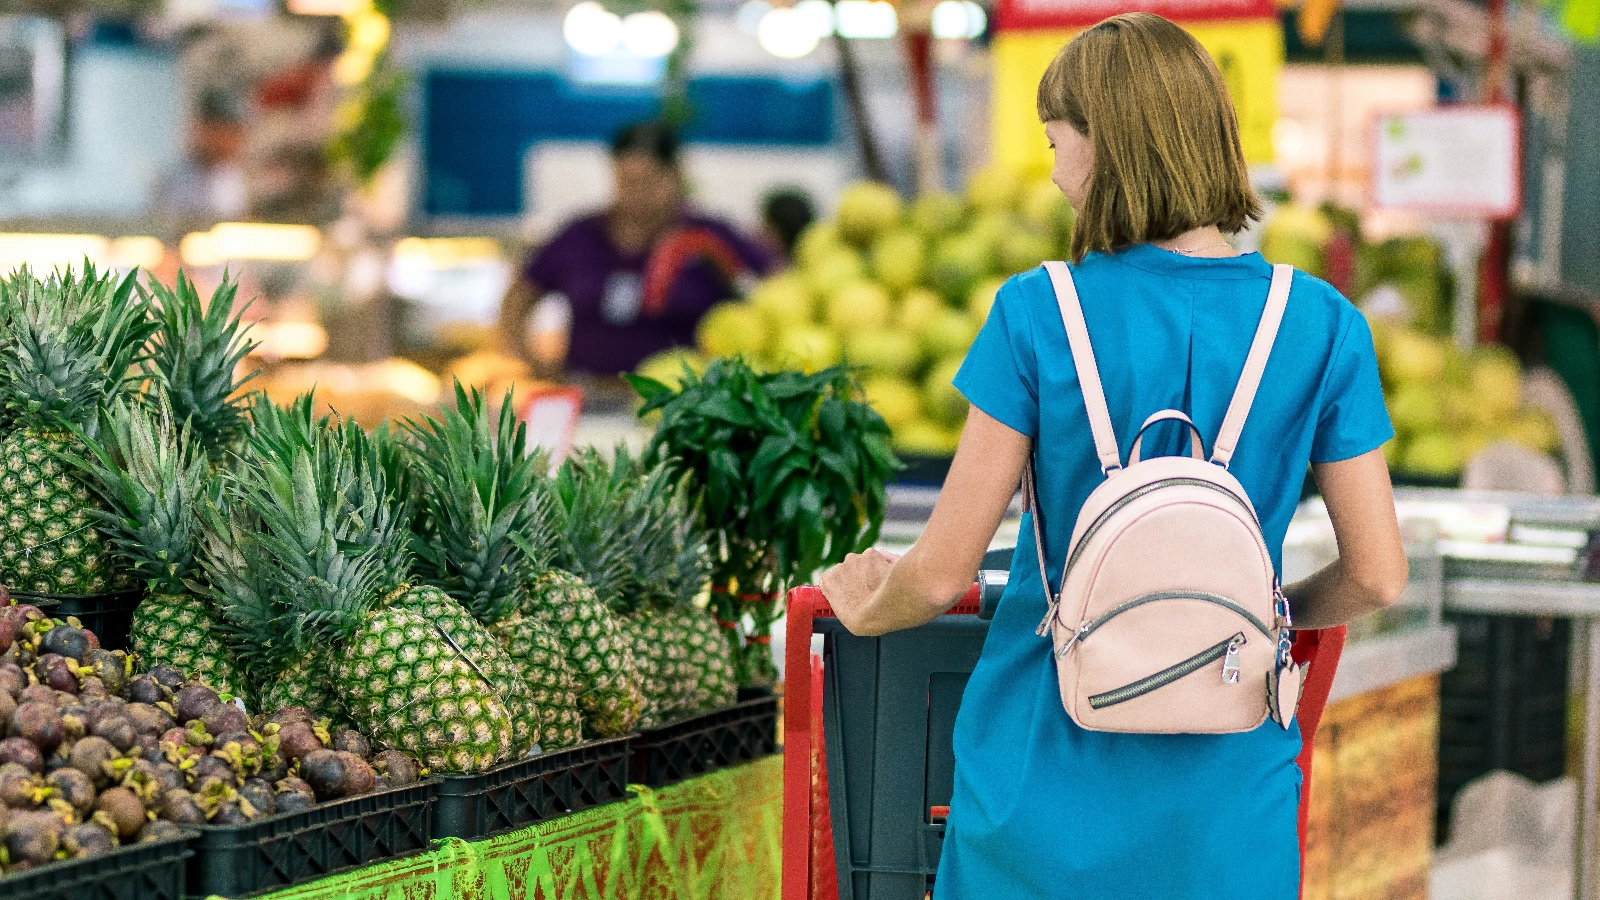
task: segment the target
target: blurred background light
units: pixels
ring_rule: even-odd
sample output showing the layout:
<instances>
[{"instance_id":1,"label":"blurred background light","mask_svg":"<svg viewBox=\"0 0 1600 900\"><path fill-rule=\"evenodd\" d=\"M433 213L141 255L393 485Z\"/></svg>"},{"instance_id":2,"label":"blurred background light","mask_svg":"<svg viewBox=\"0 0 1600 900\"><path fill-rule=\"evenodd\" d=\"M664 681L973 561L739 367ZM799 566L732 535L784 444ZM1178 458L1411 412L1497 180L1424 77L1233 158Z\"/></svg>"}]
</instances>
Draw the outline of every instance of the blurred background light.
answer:
<instances>
[{"instance_id":1,"label":"blurred background light","mask_svg":"<svg viewBox=\"0 0 1600 900\"><path fill-rule=\"evenodd\" d=\"M616 15L606 10L598 3L587 0L574 6L566 15L563 24L563 35L569 47L576 53L586 56L603 56L615 50L621 42L623 35L623 21Z\"/></svg>"},{"instance_id":2,"label":"blurred background light","mask_svg":"<svg viewBox=\"0 0 1600 900\"><path fill-rule=\"evenodd\" d=\"M934 8L932 15L932 33L936 38L947 39L972 39L983 35L987 25L987 17L981 6L971 0L942 0Z\"/></svg>"},{"instance_id":3,"label":"blurred background light","mask_svg":"<svg viewBox=\"0 0 1600 900\"><path fill-rule=\"evenodd\" d=\"M642 57L650 58L665 57L675 49L679 40L678 26L667 16L659 11L646 11L630 14L621 21L621 44L629 52Z\"/></svg>"},{"instance_id":4,"label":"blurred background light","mask_svg":"<svg viewBox=\"0 0 1600 900\"><path fill-rule=\"evenodd\" d=\"M894 6L883 0L840 0L835 6L836 26L842 37L856 39L886 39L895 37L898 30L898 19Z\"/></svg>"},{"instance_id":5,"label":"blurred background light","mask_svg":"<svg viewBox=\"0 0 1600 900\"><path fill-rule=\"evenodd\" d=\"M772 8L764 15L759 24L757 38L761 47L774 56L785 59L796 59L806 56L817 47L820 37L813 28L808 27L808 20L804 14L793 8Z\"/></svg>"}]
</instances>

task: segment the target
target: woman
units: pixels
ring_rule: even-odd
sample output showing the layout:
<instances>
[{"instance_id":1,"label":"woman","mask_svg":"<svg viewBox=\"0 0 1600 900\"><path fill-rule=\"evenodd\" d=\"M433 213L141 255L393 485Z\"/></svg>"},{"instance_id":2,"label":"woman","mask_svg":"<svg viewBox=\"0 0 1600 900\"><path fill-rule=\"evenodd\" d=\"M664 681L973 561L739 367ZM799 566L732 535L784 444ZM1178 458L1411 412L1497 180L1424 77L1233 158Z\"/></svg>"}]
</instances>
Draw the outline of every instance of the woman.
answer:
<instances>
[{"instance_id":1,"label":"woman","mask_svg":"<svg viewBox=\"0 0 1600 900\"><path fill-rule=\"evenodd\" d=\"M1256 731L1224 735L1121 734L1079 729L1063 711L1048 639L1034 635L1047 607L1027 522L1010 576L955 725L955 790L935 888L939 900L1038 898L1234 898L1293 900L1298 892L1299 729L1268 722ZM1053 179L1078 212L1072 267L1124 460L1144 413L1169 407L1188 411L1207 440L1216 434L1265 304L1272 267L1257 254L1236 255L1223 239L1260 213L1243 164L1235 115L1215 65L1192 37L1159 16L1130 13L1104 21L1062 49L1039 84L1037 107L1055 154ZM1050 571L1061 572L1077 510L1102 479L1066 335L1047 274L1039 269L1008 280L955 381L972 406L950 474L924 535L903 559L869 551L827 572L821 586L841 621L855 633L873 635L926 623L947 609L971 582L1035 446ZM1392 604L1408 576L1381 445L1391 437L1369 329L1355 308L1322 281L1296 273L1278 338L1230 467L1255 504L1276 567L1308 462L1326 501L1342 555L1339 562L1286 590L1297 627L1324 629ZM1179 453L1185 440L1171 427L1155 453Z\"/></svg>"},{"instance_id":2,"label":"woman","mask_svg":"<svg viewBox=\"0 0 1600 900\"><path fill-rule=\"evenodd\" d=\"M546 294L560 294L570 306L571 321L566 363L569 370L596 375L612 375L632 370L645 358L674 346L693 345L695 326L709 307L739 294L744 281L767 273L773 264L771 252L723 222L686 210L676 135L668 126L642 122L623 129L612 141L613 200L609 210L571 222L531 258L503 302L501 321L505 343L518 355L528 356L525 322L535 301Z\"/></svg>"}]
</instances>

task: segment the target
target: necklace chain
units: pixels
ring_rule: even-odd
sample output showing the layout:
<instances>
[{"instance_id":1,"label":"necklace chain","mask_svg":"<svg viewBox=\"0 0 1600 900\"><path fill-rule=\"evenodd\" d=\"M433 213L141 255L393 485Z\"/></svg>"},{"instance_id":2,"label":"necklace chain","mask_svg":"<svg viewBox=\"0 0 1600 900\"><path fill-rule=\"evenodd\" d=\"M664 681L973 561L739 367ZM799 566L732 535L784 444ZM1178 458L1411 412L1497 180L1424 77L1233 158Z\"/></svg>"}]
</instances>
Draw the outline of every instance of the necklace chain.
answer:
<instances>
[{"instance_id":1,"label":"necklace chain","mask_svg":"<svg viewBox=\"0 0 1600 900\"><path fill-rule=\"evenodd\" d=\"M1231 246L1225 241L1220 241L1215 243L1196 248L1191 248L1187 249L1181 248L1172 248L1172 251L1184 255L1191 255L1208 250Z\"/></svg>"}]
</instances>

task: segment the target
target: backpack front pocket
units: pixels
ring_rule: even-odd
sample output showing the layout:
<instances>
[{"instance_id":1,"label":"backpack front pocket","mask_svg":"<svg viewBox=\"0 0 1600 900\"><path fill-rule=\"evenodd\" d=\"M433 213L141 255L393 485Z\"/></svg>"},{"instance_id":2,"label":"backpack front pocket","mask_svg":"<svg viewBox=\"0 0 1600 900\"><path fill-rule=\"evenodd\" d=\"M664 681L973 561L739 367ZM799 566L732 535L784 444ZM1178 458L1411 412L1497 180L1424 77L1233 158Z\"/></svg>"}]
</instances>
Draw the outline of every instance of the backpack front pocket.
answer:
<instances>
[{"instance_id":1,"label":"backpack front pocket","mask_svg":"<svg viewBox=\"0 0 1600 900\"><path fill-rule=\"evenodd\" d=\"M1238 632L1234 636L1174 665L1118 689L1090 696L1088 701L1092 709L1101 709L1136 699L1196 672L1231 655L1235 658L1231 667L1225 662L1222 668L1223 683L1237 683L1237 654L1247 641L1243 632ZM1231 670L1233 678L1228 678Z\"/></svg>"}]
</instances>

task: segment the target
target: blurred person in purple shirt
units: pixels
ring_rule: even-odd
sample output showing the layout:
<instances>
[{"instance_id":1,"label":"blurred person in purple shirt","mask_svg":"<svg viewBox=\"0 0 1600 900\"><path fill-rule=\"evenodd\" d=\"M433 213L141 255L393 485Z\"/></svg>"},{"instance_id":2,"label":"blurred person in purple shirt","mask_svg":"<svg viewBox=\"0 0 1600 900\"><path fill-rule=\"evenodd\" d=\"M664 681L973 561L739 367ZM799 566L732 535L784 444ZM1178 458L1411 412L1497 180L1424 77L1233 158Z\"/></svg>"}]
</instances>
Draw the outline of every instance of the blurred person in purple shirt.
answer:
<instances>
[{"instance_id":1,"label":"blurred person in purple shirt","mask_svg":"<svg viewBox=\"0 0 1600 900\"><path fill-rule=\"evenodd\" d=\"M647 121L625 127L612 141L613 200L609 209L571 221L528 259L502 304L501 325L505 341L519 356L529 356L526 321L537 300L553 293L564 297L571 311L566 367L571 372L608 376L630 371L647 357L675 346L693 346L695 326L712 305L739 296L754 279L770 272L777 261L772 250L720 220L694 212L687 205L677 136L669 126Z\"/></svg>"}]
</instances>

